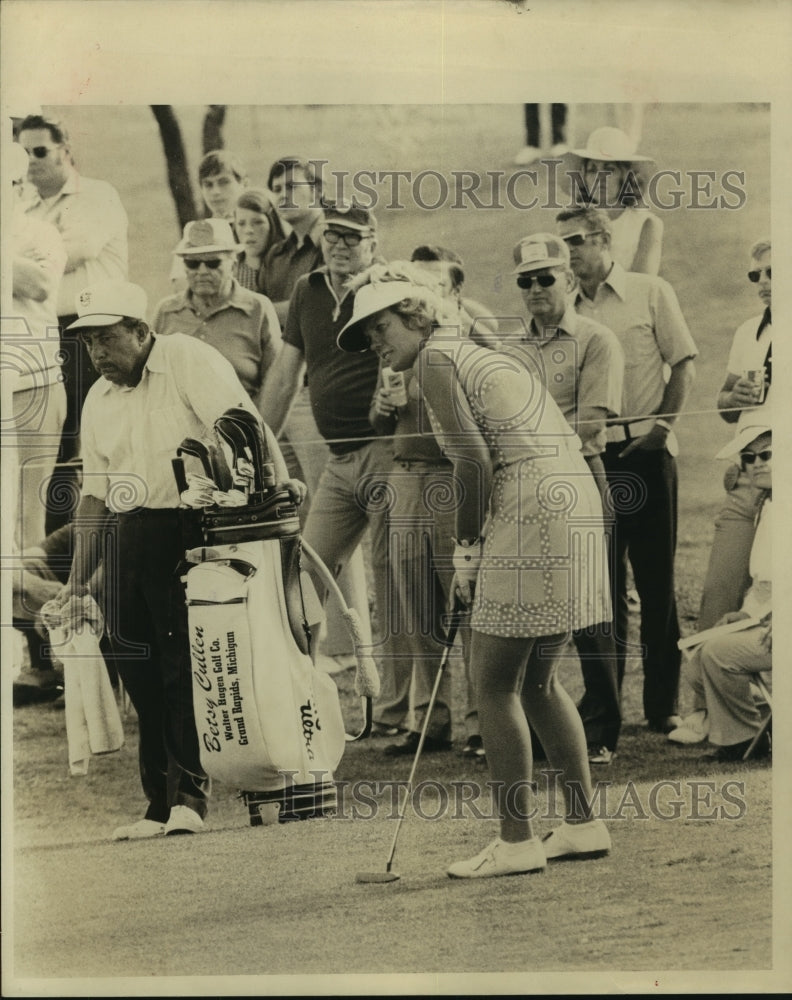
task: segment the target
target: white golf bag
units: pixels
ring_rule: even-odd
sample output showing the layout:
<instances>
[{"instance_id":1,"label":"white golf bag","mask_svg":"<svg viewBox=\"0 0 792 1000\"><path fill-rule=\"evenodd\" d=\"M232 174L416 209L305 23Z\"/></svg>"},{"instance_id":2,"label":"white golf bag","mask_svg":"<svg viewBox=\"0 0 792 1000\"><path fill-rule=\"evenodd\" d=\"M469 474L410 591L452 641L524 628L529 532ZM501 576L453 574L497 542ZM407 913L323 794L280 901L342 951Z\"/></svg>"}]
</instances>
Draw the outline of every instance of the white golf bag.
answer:
<instances>
[{"instance_id":1,"label":"white golf bag","mask_svg":"<svg viewBox=\"0 0 792 1000\"><path fill-rule=\"evenodd\" d=\"M331 815L338 808L334 775L347 741L368 735L371 723L371 698L377 694L378 678L373 662L360 652L355 613L345 608L345 616L358 642L357 692L364 698L364 728L356 737L346 736L337 687L329 674L315 667L311 655L311 629L322 615L311 580L301 568L302 545L297 504L288 487L274 484L262 425L244 410L228 411L215 425L220 437L230 444L236 471L252 469L250 493L237 489L237 505L222 505L231 470L221 449L191 440L182 443L174 466L184 502L201 501L200 526L204 545L187 551L186 562L191 565L184 578L188 615L193 683L193 705L203 767L209 776L240 788L252 825ZM203 493L186 479L183 454L197 455L204 465ZM231 476L231 486L241 486L240 476ZM327 580L337 599L340 595L332 580ZM314 560L322 576L331 574Z\"/></svg>"}]
</instances>

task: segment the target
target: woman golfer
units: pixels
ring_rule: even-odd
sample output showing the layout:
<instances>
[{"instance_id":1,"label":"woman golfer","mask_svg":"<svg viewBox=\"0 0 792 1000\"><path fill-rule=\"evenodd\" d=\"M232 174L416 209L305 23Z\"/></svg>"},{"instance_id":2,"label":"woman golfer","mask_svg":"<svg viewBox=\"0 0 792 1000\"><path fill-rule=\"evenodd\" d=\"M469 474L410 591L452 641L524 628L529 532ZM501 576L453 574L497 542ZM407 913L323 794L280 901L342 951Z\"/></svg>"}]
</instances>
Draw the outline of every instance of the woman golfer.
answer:
<instances>
[{"instance_id":1,"label":"woman golfer","mask_svg":"<svg viewBox=\"0 0 792 1000\"><path fill-rule=\"evenodd\" d=\"M338 346L351 352L375 349L384 364L397 371L414 368L413 391L421 395L433 432L453 465L458 485L454 562L456 591L471 607L471 656L477 687L480 725L500 820L500 836L473 858L453 864L447 871L451 877L472 878L541 871L549 858L601 856L611 848L606 825L590 816L591 784L583 726L574 704L556 678L557 657L570 631L611 618L600 495L579 449L581 444L538 379L519 362L474 344L453 327L443 327L443 304L412 264L400 262L371 268L358 280L352 318L338 336ZM531 741L526 712L553 765L561 771L567 819L541 841L534 836L531 820ZM520 690L530 693L523 710Z\"/></svg>"}]
</instances>

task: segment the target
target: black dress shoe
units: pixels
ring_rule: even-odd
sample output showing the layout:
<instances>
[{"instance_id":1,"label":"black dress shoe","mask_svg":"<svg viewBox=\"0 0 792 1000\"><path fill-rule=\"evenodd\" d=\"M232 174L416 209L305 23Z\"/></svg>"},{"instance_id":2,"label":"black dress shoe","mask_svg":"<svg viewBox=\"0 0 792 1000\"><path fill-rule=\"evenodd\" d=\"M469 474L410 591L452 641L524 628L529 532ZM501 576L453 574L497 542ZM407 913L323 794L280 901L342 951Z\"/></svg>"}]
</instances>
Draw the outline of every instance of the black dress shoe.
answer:
<instances>
[{"instance_id":1,"label":"black dress shoe","mask_svg":"<svg viewBox=\"0 0 792 1000\"><path fill-rule=\"evenodd\" d=\"M392 757L416 754L421 734L417 732L408 732L401 742L390 744L384 748L383 754ZM445 752L453 749L451 740L427 736L424 741L423 748L424 752Z\"/></svg>"},{"instance_id":2,"label":"black dress shoe","mask_svg":"<svg viewBox=\"0 0 792 1000\"><path fill-rule=\"evenodd\" d=\"M752 740L748 740L735 744L718 746L714 752L703 755L701 759L716 763L741 761ZM768 756L770 752L770 740L765 732L758 742L750 759L762 758Z\"/></svg>"},{"instance_id":3,"label":"black dress shoe","mask_svg":"<svg viewBox=\"0 0 792 1000\"><path fill-rule=\"evenodd\" d=\"M651 718L647 719L647 726L649 731L666 735L675 729L680 727L682 723L682 718L675 714L667 717Z\"/></svg>"}]
</instances>

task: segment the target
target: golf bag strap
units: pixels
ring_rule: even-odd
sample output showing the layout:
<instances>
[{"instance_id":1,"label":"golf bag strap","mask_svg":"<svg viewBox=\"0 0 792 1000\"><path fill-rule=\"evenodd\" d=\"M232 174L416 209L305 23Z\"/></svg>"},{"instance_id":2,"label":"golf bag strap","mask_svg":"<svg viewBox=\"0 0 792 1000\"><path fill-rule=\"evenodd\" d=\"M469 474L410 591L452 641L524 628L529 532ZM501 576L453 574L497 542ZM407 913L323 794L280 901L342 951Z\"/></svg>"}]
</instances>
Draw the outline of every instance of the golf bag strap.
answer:
<instances>
[{"instance_id":1,"label":"golf bag strap","mask_svg":"<svg viewBox=\"0 0 792 1000\"><path fill-rule=\"evenodd\" d=\"M347 735L347 741L352 742L366 737L370 734L372 722L372 700L380 694L380 680L376 665L370 654L366 653L363 641L360 618L355 609L349 608L333 575L312 547L302 539L302 549L338 604L345 622L355 643L355 653L357 662L355 680L355 691L361 697L364 719L364 726L356 736Z\"/></svg>"}]
</instances>

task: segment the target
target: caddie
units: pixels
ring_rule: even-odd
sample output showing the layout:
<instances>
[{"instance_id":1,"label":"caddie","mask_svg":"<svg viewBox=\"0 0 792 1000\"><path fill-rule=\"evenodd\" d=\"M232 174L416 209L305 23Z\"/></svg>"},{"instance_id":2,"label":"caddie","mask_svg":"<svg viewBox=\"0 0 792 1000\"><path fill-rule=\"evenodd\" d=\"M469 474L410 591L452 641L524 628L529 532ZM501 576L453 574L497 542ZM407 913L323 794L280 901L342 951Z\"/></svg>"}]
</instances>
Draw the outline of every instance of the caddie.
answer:
<instances>
[{"instance_id":1,"label":"caddie","mask_svg":"<svg viewBox=\"0 0 792 1000\"><path fill-rule=\"evenodd\" d=\"M186 606L178 574L174 573L191 541L183 539L178 508L179 496L170 461L185 437L210 441L214 421L231 407L241 406L256 413L230 364L212 347L182 333L159 338L144 320L148 301L142 287L123 281L107 281L88 286L76 297L77 319L68 329L79 334L100 377L86 397L82 419L83 483L81 501L75 517L75 548L71 575L59 597L62 606L83 593L99 558L105 560L103 609L120 676L138 715L140 777L148 804L143 818L114 830L113 839L122 840L201 831L210 785L201 767L193 712Z\"/></svg>"}]
</instances>

